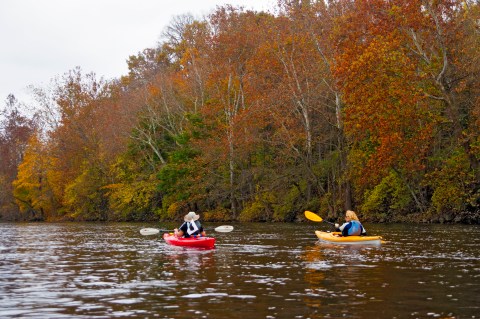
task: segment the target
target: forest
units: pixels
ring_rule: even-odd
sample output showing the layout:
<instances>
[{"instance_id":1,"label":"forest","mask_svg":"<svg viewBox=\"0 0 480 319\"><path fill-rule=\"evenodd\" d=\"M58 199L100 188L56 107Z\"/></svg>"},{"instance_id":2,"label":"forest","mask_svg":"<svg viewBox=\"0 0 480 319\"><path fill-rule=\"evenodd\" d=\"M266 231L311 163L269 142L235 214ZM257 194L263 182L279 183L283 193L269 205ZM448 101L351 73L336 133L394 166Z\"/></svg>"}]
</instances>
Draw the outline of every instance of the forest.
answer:
<instances>
[{"instance_id":1,"label":"forest","mask_svg":"<svg viewBox=\"0 0 480 319\"><path fill-rule=\"evenodd\" d=\"M197 211L205 221L291 222L301 220L304 210L318 212L323 218L338 219L349 209L357 211L362 220L373 222L433 222L480 223L480 7L478 1L442 0L281 0L270 12L257 12L227 5L220 7L201 20L187 14L173 17L157 45L126 58L129 74L108 81L78 67L56 77L45 87L31 87L34 104L30 111L11 94L0 108L0 219L6 221L156 221L179 220L189 211Z\"/></svg>"}]
</instances>

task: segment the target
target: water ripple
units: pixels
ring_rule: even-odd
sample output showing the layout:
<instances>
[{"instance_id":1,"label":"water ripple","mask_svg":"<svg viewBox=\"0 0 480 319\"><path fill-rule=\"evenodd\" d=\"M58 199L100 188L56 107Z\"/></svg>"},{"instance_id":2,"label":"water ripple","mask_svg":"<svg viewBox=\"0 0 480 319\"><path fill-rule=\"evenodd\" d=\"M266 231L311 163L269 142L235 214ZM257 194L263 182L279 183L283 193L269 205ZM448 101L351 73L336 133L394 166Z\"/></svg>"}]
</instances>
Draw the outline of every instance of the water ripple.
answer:
<instances>
[{"instance_id":1,"label":"water ripple","mask_svg":"<svg viewBox=\"0 0 480 319\"><path fill-rule=\"evenodd\" d=\"M66 224L0 224L0 318L230 318L363 318L367 317L384 318L423 318L438 317L472 318L480 312L477 299L480 292L480 271L479 262L480 228L474 226L412 225L366 225L371 234L381 234L389 243L376 247L358 247L335 245L317 245L314 232L319 224L237 224L233 233L217 234L217 247L212 250L194 250L169 246L156 236L141 236L138 231L145 225L133 224Z\"/></svg>"}]
</instances>

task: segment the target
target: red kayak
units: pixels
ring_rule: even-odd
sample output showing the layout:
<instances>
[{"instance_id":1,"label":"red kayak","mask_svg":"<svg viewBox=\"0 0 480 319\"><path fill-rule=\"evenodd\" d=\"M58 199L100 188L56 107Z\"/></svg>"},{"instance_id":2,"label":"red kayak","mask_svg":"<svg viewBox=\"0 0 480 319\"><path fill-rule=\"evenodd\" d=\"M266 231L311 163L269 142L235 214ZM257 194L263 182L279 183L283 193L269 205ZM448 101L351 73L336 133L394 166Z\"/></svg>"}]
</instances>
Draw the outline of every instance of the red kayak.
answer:
<instances>
[{"instance_id":1,"label":"red kayak","mask_svg":"<svg viewBox=\"0 0 480 319\"><path fill-rule=\"evenodd\" d=\"M205 248L209 249L214 248L215 240L215 238L211 237L201 237L195 236L197 237L183 238L178 238L172 234L166 233L163 236L164 239L168 244L176 246L192 247L201 248Z\"/></svg>"}]
</instances>

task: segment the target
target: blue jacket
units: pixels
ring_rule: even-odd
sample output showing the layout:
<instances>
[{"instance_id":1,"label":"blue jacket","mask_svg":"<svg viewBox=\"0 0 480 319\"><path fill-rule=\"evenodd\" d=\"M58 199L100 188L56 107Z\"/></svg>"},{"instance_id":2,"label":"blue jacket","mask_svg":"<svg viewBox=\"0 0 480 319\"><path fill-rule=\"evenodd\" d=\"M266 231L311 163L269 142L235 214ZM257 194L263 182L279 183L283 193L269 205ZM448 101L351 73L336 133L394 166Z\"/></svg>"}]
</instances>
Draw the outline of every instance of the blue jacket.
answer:
<instances>
[{"instance_id":1,"label":"blue jacket","mask_svg":"<svg viewBox=\"0 0 480 319\"><path fill-rule=\"evenodd\" d=\"M366 235L366 231L360 222L355 220L351 220L350 222L345 223L339 227L339 229L342 233L343 236L355 236Z\"/></svg>"}]
</instances>

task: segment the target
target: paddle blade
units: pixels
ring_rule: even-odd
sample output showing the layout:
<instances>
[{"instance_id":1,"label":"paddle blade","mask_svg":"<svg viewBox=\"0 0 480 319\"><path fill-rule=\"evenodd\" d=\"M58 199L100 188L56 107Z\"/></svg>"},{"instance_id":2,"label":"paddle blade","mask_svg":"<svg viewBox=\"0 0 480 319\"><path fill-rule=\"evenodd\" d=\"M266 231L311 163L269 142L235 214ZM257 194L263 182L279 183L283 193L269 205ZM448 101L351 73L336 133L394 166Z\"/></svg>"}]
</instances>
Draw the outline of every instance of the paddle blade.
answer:
<instances>
[{"instance_id":1,"label":"paddle blade","mask_svg":"<svg viewBox=\"0 0 480 319\"><path fill-rule=\"evenodd\" d=\"M230 232L234 230L233 226L225 225L221 226L219 226L215 228L215 231L218 232Z\"/></svg>"},{"instance_id":2,"label":"paddle blade","mask_svg":"<svg viewBox=\"0 0 480 319\"><path fill-rule=\"evenodd\" d=\"M140 230L141 235L152 235L157 234L159 233L159 229L151 228L145 228Z\"/></svg>"},{"instance_id":3,"label":"paddle blade","mask_svg":"<svg viewBox=\"0 0 480 319\"><path fill-rule=\"evenodd\" d=\"M305 211L305 217L310 220L317 222L321 222L324 220L321 217L314 213L310 211Z\"/></svg>"}]
</instances>

